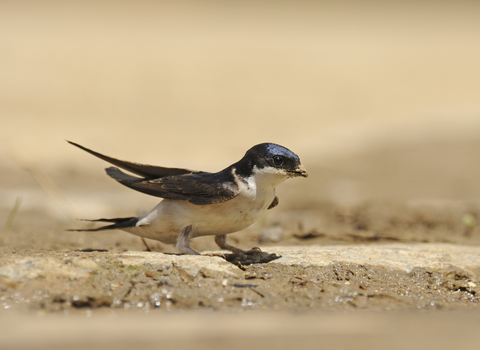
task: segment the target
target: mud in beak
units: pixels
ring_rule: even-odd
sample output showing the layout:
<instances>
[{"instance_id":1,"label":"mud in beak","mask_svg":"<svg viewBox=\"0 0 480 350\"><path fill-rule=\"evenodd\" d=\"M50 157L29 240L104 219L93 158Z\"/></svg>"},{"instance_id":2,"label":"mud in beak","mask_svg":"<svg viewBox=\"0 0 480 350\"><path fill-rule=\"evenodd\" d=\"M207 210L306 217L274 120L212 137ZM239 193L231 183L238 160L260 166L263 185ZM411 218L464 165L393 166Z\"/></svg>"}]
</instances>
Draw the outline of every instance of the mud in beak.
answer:
<instances>
[{"instance_id":1,"label":"mud in beak","mask_svg":"<svg viewBox=\"0 0 480 350\"><path fill-rule=\"evenodd\" d=\"M292 172L293 176L297 176L308 177L308 174L304 166L300 164L295 170L296 171Z\"/></svg>"}]
</instances>

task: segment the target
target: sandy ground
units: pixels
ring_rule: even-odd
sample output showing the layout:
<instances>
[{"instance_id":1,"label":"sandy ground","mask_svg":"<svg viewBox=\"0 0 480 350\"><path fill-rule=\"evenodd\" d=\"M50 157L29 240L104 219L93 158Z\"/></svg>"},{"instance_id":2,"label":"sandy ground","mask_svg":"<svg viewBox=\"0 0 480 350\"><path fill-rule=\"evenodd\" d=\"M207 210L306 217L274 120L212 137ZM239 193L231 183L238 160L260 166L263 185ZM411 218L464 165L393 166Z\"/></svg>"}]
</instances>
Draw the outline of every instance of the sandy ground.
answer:
<instances>
[{"instance_id":1,"label":"sandy ground","mask_svg":"<svg viewBox=\"0 0 480 350\"><path fill-rule=\"evenodd\" d=\"M140 239L121 232L100 234L68 233L64 229L84 225L74 219L138 215L156 205L157 199L129 191L104 176L104 163L66 144L65 138L118 158L153 164L217 171L239 159L254 144L271 140L297 152L310 173L309 179L293 179L279 187L280 206L246 231L232 235L231 240L240 247L385 242L440 242L468 245L479 245L480 151L480 45L480 5L476 2L385 2L365 1L315 2L163 2L91 2L5 1L0 4L0 147L0 198L1 254L52 255L86 249L116 251L144 249ZM345 331L345 347L356 343L377 337L385 343L392 337L383 327L363 329L354 310L342 316L343 307L334 308L334 314L323 314L328 307L320 303L309 309L305 306L296 311L332 320L331 344L342 325L351 322L351 331ZM467 340L477 327L476 302L448 302L448 308L463 310L455 316L442 311L428 319L427 335L443 337L462 323ZM368 323L386 317L398 339L404 338L399 325L413 322L420 315L411 304L383 301L364 304ZM60 308L38 306L0 311L3 324L11 318L17 332L24 323L35 329L39 316L25 315L26 310L57 315L65 308L71 312L72 326L85 324L85 309L76 310L66 298ZM215 250L211 237L194 241L195 250ZM334 276L323 270L325 289L335 296ZM172 324L191 323L197 315L178 314ZM120 317L147 323L145 314L127 312ZM173 252L172 247L150 241L156 251ZM215 324L224 314L241 308L209 313ZM409 310L400 315L386 313L390 305ZM261 316L274 327L277 316L266 312ZM422 344L425 335L412 330L412 338ZM311 320L306 316L299 319L308 331ZM30 345L10 339L11 348ZM296 316L282 314L290 326ZM109 252L81 252L101 257ZM292 303L279 311L296 310ZM288 271L285 278L294 278L296 271ZM276 337L267 331L266 342ZM371 329L381 329L381 337Z\"/></svg>"}]
</instances>

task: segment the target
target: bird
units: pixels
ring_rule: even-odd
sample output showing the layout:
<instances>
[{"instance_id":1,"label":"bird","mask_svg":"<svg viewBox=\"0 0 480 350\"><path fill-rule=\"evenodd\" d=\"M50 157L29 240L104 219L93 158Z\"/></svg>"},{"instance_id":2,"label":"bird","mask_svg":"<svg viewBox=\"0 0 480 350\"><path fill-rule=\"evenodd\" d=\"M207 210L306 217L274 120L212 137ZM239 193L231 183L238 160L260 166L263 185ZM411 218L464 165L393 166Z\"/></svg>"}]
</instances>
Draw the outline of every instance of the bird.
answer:
<instances>
[{"instance_id":1,"label":"bird","mask_svg":"<svg viewBox=\"0 0 480 350\"><path fill-rule=\"evenodd\" d=\"M255 254L262 251L256 247L249 250L243 250L227 243L227 234L243 230L258 220L264 212L277 206L279 201L274 189L287 179L297 177L307 177L308 173L297 155L285 147L272 143L261 143L250 148L240 160L220 171L215 173L178 168L173 168L142 164L117 159L96 152L71 141L67 142L115 166L106 168L106 173L121 184L140 192L150 195L163 198L148 214L137 217L86 220L96 222L105 222L110 224L97 228L73 230L74 231L97 231L119 229L141 237L160 241L167 244L174 244L178 252L190 255L200 255L190 245L190 240L195 237L210 235L214 235L216 244L223 250L230 251L236 256L245 258L249 254ZM136 175L132 176L124 172L119 168Z\"/></svg>"}]
</instances>

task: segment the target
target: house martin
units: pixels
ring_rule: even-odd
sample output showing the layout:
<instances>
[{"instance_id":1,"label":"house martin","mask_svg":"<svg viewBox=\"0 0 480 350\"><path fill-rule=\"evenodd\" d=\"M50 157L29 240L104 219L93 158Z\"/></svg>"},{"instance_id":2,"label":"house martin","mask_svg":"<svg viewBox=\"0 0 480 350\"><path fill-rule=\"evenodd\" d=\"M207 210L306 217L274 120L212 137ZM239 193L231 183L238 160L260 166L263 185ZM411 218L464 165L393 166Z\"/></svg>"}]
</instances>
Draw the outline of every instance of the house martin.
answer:
<instances>
[{"instance_id":1,"label":"house martin","mask_svg":"<svg viewBox=\"0 0 480 350\"><path fill-rule=\"evenodd\" d=\"M109 157L86 148L73 142L67 141L71 144L116 166L105 169L108 175L129 188L164 199L146 215L135 217L89 220L112 223L102 227L76 231L94 231L120 229L141 237L148 238L175 245L178 251L185 254L199 254L190 247L190 239L200 236L213 235L218 246L240 257L250 254L260 252L259 247L246 251L226 243L226 235L246 228L258 220L265 211L278 205L279 201L275 194L275 187L289 178L308 175L298 156L286 148L272 143L261 143L249 149L241 160L216 173L177 168L171 168L134 163ZM125 173L120 168L139 176L133 176Z\"/></svg>"}]
</instances>

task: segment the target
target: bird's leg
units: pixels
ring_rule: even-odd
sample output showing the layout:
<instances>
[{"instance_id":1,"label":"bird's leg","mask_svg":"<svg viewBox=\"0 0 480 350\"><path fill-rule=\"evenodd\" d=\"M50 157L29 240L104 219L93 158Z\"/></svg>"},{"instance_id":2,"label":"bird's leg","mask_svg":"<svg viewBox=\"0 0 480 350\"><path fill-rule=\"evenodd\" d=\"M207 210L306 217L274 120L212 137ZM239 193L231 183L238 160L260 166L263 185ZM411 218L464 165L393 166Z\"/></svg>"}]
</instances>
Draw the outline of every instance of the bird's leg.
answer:
<instances>
[{"instance_id":1,"label":"bird's leg","mask_svg":"<svg viewBox=\"0 0 480 350\"><path fill-rule=\"evenodd\" d=\"M184 254L193 255L200 255L200 254L193 250L190 246L190 236L193 230L192 224L183 228L177 240L176 249L180 252Z\"/></svg>"},{"instance_id":2,"label":"bird's leg","mask_svg":"<svg viewBox=\"0 0 480 350\"><path fill-rule=\"evenodd\" d=\"M231 251L233 254L238 256L242 258L245 258L247 254L256 254L261 253L261 252L260 248L256 247L253 248L247 251L240 249L226 243L226 235L216 235L215 237L215 241L218 246L222 249Z\"/></svg>"},{"instance_id":3,"label":"bird's leg","mask_svg":"<svg viewBox=\"0 0 480 350\"><path fill-rule=\"evenodd\" d=\"M146 241L143 237L140 237L142 241L145 246L145 247L148 252L152 252L153 251Z\"/></svg>"}]
</instances>

